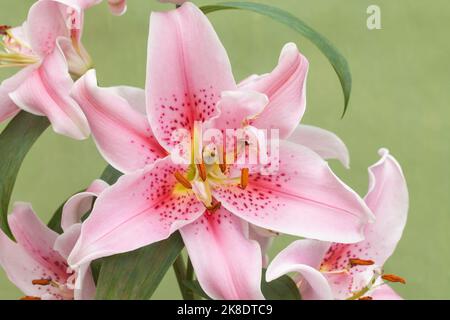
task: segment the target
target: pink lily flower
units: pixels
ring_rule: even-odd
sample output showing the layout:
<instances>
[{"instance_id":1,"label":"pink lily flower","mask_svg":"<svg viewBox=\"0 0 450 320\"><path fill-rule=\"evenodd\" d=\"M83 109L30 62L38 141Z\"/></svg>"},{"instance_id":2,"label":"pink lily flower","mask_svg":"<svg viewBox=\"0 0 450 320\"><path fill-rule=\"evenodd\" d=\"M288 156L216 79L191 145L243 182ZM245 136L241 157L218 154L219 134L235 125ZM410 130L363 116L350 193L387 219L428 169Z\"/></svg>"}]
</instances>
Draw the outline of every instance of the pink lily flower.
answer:
<instances>
[{"instance_id":1,"label":"pink lily flower","mask_svg":"<svg viewBox=\"0 0 450 320\"><path fill-rule=\"evenodd\" d=\"M20 71L8 79L2 82L0 86L0 122L18 113L20 109L41 116L46 116L50 121L55 132L77 139L85 139L89 134L89 129L86 118L78 105L69 95L73 83L71 75L80 76L88 69L91 63L90 58L80 41L83 21L83 11L77 6L65 5L64 1L40 0L30 8L27 20L22 26L13 28L5 26L0 26L0 44L3 50L0 54L0 67L23 67Z\"/></svg>"},{"instance_id":2,"label":"pink lily flower","mask_svg":"<svg viewBox=\"0 0 450 320\"><path fill-rule=\"evenodd\" d=\"M87 191L73 196L66 204L63 210L62 219L63 234L59 235L42 223L34 212L30 204L24 203L15 203L12 214L8 216L8 221L17 243L13 241L0 230L0 265L5 271L8 277L26 295L21 299L34 300L42 299L46 300L51 299L65 300L70 299L93 299L95 294L95 287L90 268L89 263L81 265L77 268L73 269L68 266L67 259L79 236L81 228L81 218L90 208L93 198L98 196L100 192L108 186L102 181L98 180L91 185Z\"/></svg>"},{"instance_id":3,"label":"pink lily flower","mask_svg":"<svg viewBox=\"0 0 450 320\"><path fill-rule=\"evenodd\" d=\"M365 240L355 244L330 243L313 240L303 240L295 241L280 253L271 263L266 274L266 280L270 281L290 272L294 272L298 274L297 280L302 297L308 299L402 299L384 282L406 282L401 278L391 274L383 274L382 268L386 261L393 253L401 236L406 223L408 208L408 195L407 186L400 165L384 148L380 150L381 159L369 168L369 190L365 200L376 216L376 222L365 227Z\"/></svg>"},{"instance_id":4,"label":"pink lily flower","mask_svg":"<svg viewBox=\"0 0 450 320\"><path fill-rule=\"evenodd\" d=\"M179 9L164 13L153 13L151 18L147 78L146 105L141 91L129 88L98 88L94 70L89 72L76 82L71 94L84 110L101 153L115 167L126 174L99 196L89 217L83 224L80 237L68 260L72 267L102 257L128 251L165 239L179 229L201 285L209 296L216 299L263 299L260 284L262 261L261 250L257 242L249 239L249 224L284 233L332 241L355 242L363 239L362 230L372 214L359 196L339 180L320 156L306 147L287 141L280 142L280 156L272 162L281 163L279 173L264 177L259 171L258 165L246 167L223 163L176 164L171 156L178 145L171 134L181 128L193 134L194 155L203 159L212 155L199 148L198 137L200 128L236 129L252 122L262 128L280 128L282 137L288 137L295 129L304 111L304 86L308 63L293 44L286 45L282 52L279 64L272 73L246 83L254 89L239 88L234 79L226 52L208 20L192 3L186 3ZM290 110L289 118L275 117L277 108L282 113L285 108Z\"/></svg>"}]
</instances>

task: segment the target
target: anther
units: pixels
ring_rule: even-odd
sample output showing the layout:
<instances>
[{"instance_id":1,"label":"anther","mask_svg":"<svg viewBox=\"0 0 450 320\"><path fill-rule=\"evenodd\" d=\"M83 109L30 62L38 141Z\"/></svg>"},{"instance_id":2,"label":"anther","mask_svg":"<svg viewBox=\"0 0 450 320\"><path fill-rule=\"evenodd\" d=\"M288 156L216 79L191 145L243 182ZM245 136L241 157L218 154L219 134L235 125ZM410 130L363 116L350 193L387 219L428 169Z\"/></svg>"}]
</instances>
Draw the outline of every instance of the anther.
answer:
<instances>
[{"instance_id":1,"label":"anther","mask_svg":"<svg viewBox=\"0 0 450 320\"><path fill-rule=\"evenodd\" d=\"M358 266L367 266L375 264L373 260L366 260L355 258L353 259L349 259L349 263L351 267Z\"/></svg>"},{"instance_id":2,"label":"anther","mask_svg":"<svg viewBox=\"0 0 450 320\"><path fill-rule=\"evenodd\" d=\"M21 297L20 300L41 300L41 299L40 297L32 296L23 296L25 297Z\"/></svg>"},{"instance_id":3,"label":"anther","mask_svg":"<svg viewBox=\"0 0 450 320\"><path fill-rule=\"evenodd\" d=\"M0 25L0 35L5 35L7 34L7 30L11 29L11 26L5 25Z\"/></svg>"},{"instance_id":4,"label":"anther","mask_svg":"<svg viewBox=\"0 0 450 320\"><path fill-rule=\"evenodd\" d=\"M202 164L197 164L197 168L199 173L200 178L204 181L206 181L207 176L206 173L206 168L204 163L200 163Z\"/></svg>"},{"instance_id":5,"label":"anther","mask_svg":"<svg viewBox=\"0 0 450 320\"><path fill-rule=\"evenodd\" d=\"M174 174L175 177L177 181L185 187L189 189L192 189L192 185L191 184L180 172L176 171Z\"/></svg>"},{"instance_id":6,"label":"anther","mask_svg":"<svg viewBox=\"0 0 450 320\"><path fill-rule=\"evenodd\" d=\"M406 284L406 280L403 278L394 274L384 274L383 276L382 274L382 279L388 281L388 282L392 282Z\"/></svg>"},{"instance_id":7,"label":"anther","mask_svg":"<svg viewBox=\"0 0 450 320\"><path fill-rule=\"evenodd\" d=\"M32 284L35 285L40 285L45 286L51 284L51 280L45 279L35 279L37 280L32 280Z\"/></svg>"},{"instance_id":8,"label":"anther","mask_svg":"<svg viewBox=\"0 0 450 320\"><path fill-rule=\"evenodd\" d=\"M372 300L374 299L370 296L363 296L358 299L359 300Z\"/></svg>"},{"instance_id":9,"label":"anther","mask_svg":"<svg viewBox=\"0 0 450 320\"><path fill-rule=\"evenodd\" d=\"M244 168L242 169L241 170L241 181L239 187L243 189L247 188L249 175L249 170L248 168Z\"/></svg>"}]
</instances>

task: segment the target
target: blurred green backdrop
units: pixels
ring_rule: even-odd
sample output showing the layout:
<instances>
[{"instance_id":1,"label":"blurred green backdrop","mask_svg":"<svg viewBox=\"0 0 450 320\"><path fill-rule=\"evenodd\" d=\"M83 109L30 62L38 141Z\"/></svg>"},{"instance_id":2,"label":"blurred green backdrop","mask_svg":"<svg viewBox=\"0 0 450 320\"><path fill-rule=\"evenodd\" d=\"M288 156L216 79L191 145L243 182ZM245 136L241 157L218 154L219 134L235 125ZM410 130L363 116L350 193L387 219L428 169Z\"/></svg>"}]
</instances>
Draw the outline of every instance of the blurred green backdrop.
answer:
<instances>
[{"instance_id":1,"label":"blurred green backdrop","mask_svg":"<svg viewBox=\"0 0 450 320\"><path fill-rule=\"evenodd\" d=\"M353 76L353 89L348 115L341 121L343 98L337 77L324 56L308 41L286 27L253 13L232 11L214 13L210 17L230 56L237 80L250 74L270 71L277 61L279 52L284 43L294 40L311 62L308 86L308 108L303 122L320 126L336 132L345 141L351 152L352 162L351 170L347 171L334 162L333 167L340 176L363 195L367 189L367 167L378 160L377 149L386 146L402 165L408 182L411 197L409 220L402 240L395 254L386 265L386 270L407 278L407 286L394 286L399 293L408 299L439 299L450 298L450 248L450 170L448 165L450 156L450 72L449 68L450 46L448 39L450 4L448 0L419 1L409 0L258 0L260 2L279 6L295 14L331 40L349 61ZM55 134L49 128L28 154L18 178L12 199L32 202L35 209L46 221L63 200L98 177L105 165L91 141L77 142ZM152 0L129 0L129 8L126 16L118 17L111 16L104 3L88 11L83 42L94 59L99 81L104 85L126 84L143 87L145 76L146 50L149 12L153 10L165 10L171 7ZM24 20L32 0L0 0L0 24L18 25ZM153 298L165 299L180 296L171 270ZM366 9L372 3L381 7L382 30L368 30L366 26ZM22 296L0 270L0 299L15 299ZM286 245L290 239L282 238L277 241L273 253ZM4 79L12 70L1 70L0 79ZM215 1L193 1L200 5Z\"/></svg>"}]
</instances>

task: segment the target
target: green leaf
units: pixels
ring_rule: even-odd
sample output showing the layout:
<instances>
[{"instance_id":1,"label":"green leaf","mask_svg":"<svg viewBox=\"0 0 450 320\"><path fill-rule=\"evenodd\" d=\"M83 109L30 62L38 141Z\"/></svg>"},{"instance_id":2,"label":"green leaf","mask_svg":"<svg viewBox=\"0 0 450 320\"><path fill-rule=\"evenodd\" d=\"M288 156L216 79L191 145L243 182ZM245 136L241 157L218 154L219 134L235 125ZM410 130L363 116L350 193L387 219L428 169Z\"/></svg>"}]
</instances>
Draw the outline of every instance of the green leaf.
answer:
<instances>
[{"instance_id":1,"label":"green leaf","mask_svg":"<svg viewBox=\"0 0 450 320\"><path fill-rule=\"evenodd\" d=\"M104 170L100 178L111 185L115 183L122 174L121 172L112 167L113 166L108 165Z\"/></svg>"},{"instance_id":2,"label":"green leaf","mask_svg":"<svg viewBox=\"0 0 450 320\"><path fill-rule=\"evenodd\" d=\"M19 170L26 155L34 143L49 125L47 118L33 115L23 111L15 116L0 135L0 228L11 237L11 233L7 221L8 208L11 196Z\"/></svg>"},{"instance_id":3,"label":"green leaf","mask_svg":"<svg viewBox=\"0 0 450 320\"><path fill-rule=\"evenodd\" d=\"M168 270L172 265L184 246L180 235L177 231L170 238L139 249L129 253L121 254L102 259L103 260L97 284L97 288L96 299L137 299L142 300L149 299L152 295Z\"/></svg>"},{"instance_id":4,"label":"green leaf","mask_svg":"<svg viewBox=\"0 0 450 320\"><path fill-rule=\"evenodd\" d=\"M205 299L210 300L212 299L204 292L204 291L201 287L198 281L194 280L187 280L183 282L183 285L188 289L195 293L197 295Z\"/></svg>"},{"instance_id":5,"label":"green leaf","mask_svg":"<svg viewBox=\"0 0 450 320\"><path fill-rule=\"evenodd\" d=\"M61 204L55 212L50 220L47 225L49 228L56 232L60 234L64 232L63 231L61 225L61 221L62 211L64 206L68 199Z\"/></svg>"},{"instance_id":6,"label":"green leaf","mask_svg":"<svg viewBox=\"0 0 450 320\"><path fill-rule=\"evenodd\" d=\"M289 276L285 275L270 282L265 282L265 274L266 270L264 268L263 270L261 287L263 294L267 300L302 300L298 289L295 283Z\"/></svg>"},{"instance_id":7,"label":"green leaf","mask_svg":"<svg viewBox=\"0 0 450 320\"><path fill-rule=\"evenodd\" d=\"M286 275L274 280L270 282L265 282L265 274L266 270L263 268L262 273L261 289L264 296L267 300L302 300L298 289L294 281L290 277ZM183 283L185 287L193 291L197 295L202 297L206 299L211 299L204 291L201 287L198 281L194 280L195 281L184 281Z\"/></svg>"},{"instance_id":8,"label":"green leaf","mask_svg":"<svg viewBox=\"0 0 450 320\"><path fill-rule=\"evenodd\" d=\"M348 63L341 53L323 36L294 15L281 9L271 6L263 4L247 2L228 2L211 5L202 6L200 9L206 14L221 10L239 9L251 11L271 18L290 27L304 36L317 46L321 52L325 55L333 67L340 81L344 96L344 109L342 117L345 115L348 106L352 84L352 79Z\"/></svg>"}]
</instances>

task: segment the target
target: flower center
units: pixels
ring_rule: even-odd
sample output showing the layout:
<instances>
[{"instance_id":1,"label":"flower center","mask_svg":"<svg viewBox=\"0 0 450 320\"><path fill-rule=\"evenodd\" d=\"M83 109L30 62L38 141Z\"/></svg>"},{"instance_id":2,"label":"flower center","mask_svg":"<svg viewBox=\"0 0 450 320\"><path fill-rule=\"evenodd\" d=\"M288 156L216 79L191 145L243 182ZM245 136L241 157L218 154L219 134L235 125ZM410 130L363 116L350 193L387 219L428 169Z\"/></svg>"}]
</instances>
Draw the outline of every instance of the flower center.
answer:
<instances>
[{"instance_id":1,"label":"flower center","mask_svg":"<svg viewBox=\"0 0 450 320\"><path fill-rule=\"evenodd\" d=\"M247 187L249 180L249 168L242 168L239 177L235 173L231 173L225 161L226 157L222 147L218 150L210 145L204 146L200 143L201 135L201 130L198 126L194 126L192 145L192 155L191 164L186 174L184 175L178 171L174 173L174 175L179 184L180 188L191 191L195 194L198 200L202 202L211 215L221 207L221 203L213 197L212 190L219 185L236 185L243 189ZM222 153L222 157L217 156Z\"/></svg>"},{"instance_id":2,"label":"flower center","mask_svg":"<svg viewBox=\"0 0 450 320\"><path fill-rule=\"evenodd\" d=\"M57 294L53 293L50 289L45 290L45 294L46 293L57 296L56 297L64 300L73 299L73 290L68 283L66 284L62 284L57 281L53 280L50 278L43 278L37 279L32 280L32 285L36 286L45 287L49 286L57 289ZM41 297L33 296L25 296L20 299L23 300L41 300ZM68 280L69 281L73 275L71 275Z\"/></svg>"},{"instance_id":3,"label":"flower center","mask_svg":"<svg viewBox=\"0 0 450 320\"><path fill-rule=\"evenodd\" d=\"M28 65L33 64L39 61L39 57L34 54L32 50L20 37L15 34L14 29L8 26L4 25L0 25L0 67L24 67ZM16 28L15 30L17 33L19 29Z\"/></svg>"}]
</instances>

